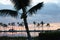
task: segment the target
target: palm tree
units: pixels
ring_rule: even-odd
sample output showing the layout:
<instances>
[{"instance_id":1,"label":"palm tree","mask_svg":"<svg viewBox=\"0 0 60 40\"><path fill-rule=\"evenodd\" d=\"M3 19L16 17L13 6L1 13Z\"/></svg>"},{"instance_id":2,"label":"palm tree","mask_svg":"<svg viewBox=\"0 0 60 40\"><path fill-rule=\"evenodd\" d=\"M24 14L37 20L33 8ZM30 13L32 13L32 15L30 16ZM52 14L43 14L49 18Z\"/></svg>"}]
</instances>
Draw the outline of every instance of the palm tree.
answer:
<instances>
[{"instance_id":1,"label":"palm tree","mask_svg":"<svg viewBox=\"0 0 60 40\"><path fill-rule=\"evenodd\" d=\"M12 27L11 31L12 29L12 37L13 35L13 30L14 30L13 26L15 26L15 22L11 22L13 23L10 23Z\"/></svg>"},{"instance_id":2,"label":"palm tree","mask_svg":"<svg viewBox=\"0 0 60 40\"><path fill-rule=\"evenodd\" d=\"M18 23L20 22L17 22L18 26L24 26L23 23L24 22Z\"/></svg>"},{"instance_id":3,"label":"palm tree","mask_svg":"<svg viewBox=\"0 0 60 40\"><path fill-rule=\"evenodd\" d=\"M4 27L4 32L6 27L7 29L8 25L6 24L1 25Z\"/></svg>"},{"instance_id":4,"label":"palm tree","mask_svg":"<svg viewBox=\"0 0 60 40\"><path fill-rule=\"evenodd\" d=\"M1 27L3 23L0 23L0 25Z\"/></svg>"},{"instance_id":5,"label":"palm tree","mask_svg":"<svg viewBox=\"0 0 60 40\"><path fill-rule=\"evenodd\" d=\"M9 26L11 26L11 23L8 23L8 26L10 28Z\"/></svg>"},{"instance_id":6,"label":"palm tree","mask_svg":"<svg viewBox=\"0 0 60 40\"><path fill-rule=\"evenodd\" d=\"M0 23L0 25L1 27L3 23Z\"/></svg>"},{"instance_id":7,"label":"palm tree","mask_svg":"<svg viewBox=\"0 0 60 40\"><path fill-rule=\"evenodd\" d=\"M24 26L22 21L21 23L17 22L18 26L21 27L19 26L23 27ZM20 29L19 28L19 30L20 30ZM21 28L21 30L22 30L22 29ZM21 33L22 35L22 32Z\"/></svg>"},{"instance_id":8,"label":"palm tree","mask_svg":"<svg viewBox=\"0 0 60 40\"><path fill-rule=\"evenodd\" d=\"M5 29L9 26L7 24L3 24L2 22L2 26L4 30L5 31L7 30ZM2 32L5 33L7 32ZM4 34L3 33L3 35L4 35Z\"/></svg>"},{"instance_id":9,"label":"palm tree","mask_svg":"<svg viewBox=\"0 0 60 40\"><path fill-rule=\"evenodd\" d=\"M37 24L38 29L39 29L40 23Z\"/></svg>"},{"instance_id":10,"label":"palm tree","mask_svg":"<svg viewBox=\"0 0 60 40\"><path fill-rule=\"evenodd\" d=\"M18 27L22 26L23 28L23 24L18 22L17 21ZM20 29L19 28L19 30L20 30Z\"/></svg>"},{"instance_id":11,"label":"palm tree","mask_svg":"<svg viewBox=\"0 0 60 40\"><path fill-rule=\"evenodd\" d=\"M18 26L23 26L23 22L19 23L20 22L17 22Z\"/></svg>"},{"instance_id":12,"label":"palm tree","mask_svg":"<svg viewBox=\"0 0 60 40\"><path fill-rule=\"evenodd\" d=\"M4 23L0 22L0 26L4 25L2 24Z\"/></svg>"},{"instance_id":13,"label":"palm tree","mask_svg":"<svg viewBox=\"0 0 60 40\"><path fill-rule=\"evenodd\" d=\"M49 27L50 27L50 24L48 22L46 26ZM47 29L49 29L48 27Z\"/></svg>"},{"instance_id":14,"label":"palm tree","mask_svg":"<svg viewBox=\"0 0 60 40\"><path fill-rule=\"evenodd\" d=\"M7 24L10 25L10 23Z\"/></svg>"},{"instance_id":15,"label":"palm tree","mask_svg":"<svg viewBox=\"0 0 60 40\"><path fill-rule=\"evenodd\" d=\"M33 21L34 26L35 27L36 24L35 20L34 23ZM34 30L35 30L35 28L34 27Z\"/></svg>"},{"instance_id":16,"label":"palm tree","mask_svg":"<svg viewBox=\"0 0 60 40\"><path fill-rule=\"evenodd\" d=\"M43 32L43 28L44 22L42 20L41 23L40 22L42 29L42 34Z\"/></svg>"},{"instance_id":17,"label":"palm tree","mask_svg":"<svg viewBox=\"0 0 60 40\"><path fill-rule=\"evenodd\" d=\"M12 30L14 25L15 27L15 22L12 22L11 24L12 26Z\"/></svg>"},{"instance_id":18,"label":"palm tree","mask_svg":"<svg viewBox=\"0 0 60 40\"><path fill-rule=\"evenodd\" d=\"M13 23L8 23L8 25L12 26L12 30L13 30L13 26L15 26L15 22L11 22Z\"/></svg>"},{"instance_id":19,"label":"palm tree","mask_svg":"<svg viewBox=\"0 0 60 40\"><path fill-rule=\"evenodd\" d=\"M16 23L19 24L19 22Z\"/></svg>"},{"instance_id":20,"label":"palm tree","mask_svg":"<svg viewBox=\"0 0 60 40\"><path fill-rule=\"evenodd\" d=\"M2 14L1 17L2 15L3 17L3 13L5 17L7 13L8 14L14 17L16 17L18 14L18 12L21 8L23 12L21 15L21 19L23 19L26 30L28 36L28 40L32 40L30 35L28 26L27 19L27 13L31 14L31 15L37 11L39 8L40 10L43 5L43 2L39 3L27 11L26 10L28 5L29 7L30 1L31 0L11 0L14 5L14 6L16 10L17 11L11 10L3 10L5 9L1 10L0 11L1 13L0 14Z\"/></svg>"}]
</instances>

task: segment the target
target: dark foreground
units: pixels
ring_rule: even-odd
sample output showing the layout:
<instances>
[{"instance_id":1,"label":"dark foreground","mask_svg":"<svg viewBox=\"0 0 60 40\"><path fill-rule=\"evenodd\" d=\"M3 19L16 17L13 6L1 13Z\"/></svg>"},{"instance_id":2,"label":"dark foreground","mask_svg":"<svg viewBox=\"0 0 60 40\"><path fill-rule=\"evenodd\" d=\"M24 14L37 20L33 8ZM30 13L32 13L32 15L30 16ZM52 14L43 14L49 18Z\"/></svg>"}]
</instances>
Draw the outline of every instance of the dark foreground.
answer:
<instances>
[{"instance_id":1,"label":"dark foreground","mask_svg":"<svg viewBox=\"0 0 60 40\"><path fill-rule=\"evenodd\" d=\"M8 37L4 36L6 37L0 37L0 40L27 40L27 37ZM34 38L31 39L33 40L38 40L38 37L34 37Z\"/></svg>"},{"instance_id":2,"label":"dark foreground","mask_svg":"<svg viewBox=\"0 0 60 40\"><path fill-rule=\"evenodd\" d=\"M0 37L0 40L27 40L27 37L8 37L4 36L6 37ZM35 38L31 38L34 40L38 40L38 37L33 37Z\"/></svg>"},{"instance_id":3,"label":"dark foreground","mask_svg":"<svg viewBox=\"0 0 60 40\"><path fill-rule=\"evenodd\" d=\"M6 37L0 37L0 40L26 40L26 38L24 37L8 37L4 36Z\"/></svg>"},{"instance_id":4,"label":"dark foreground","mask_svg":"<svg viewBox=\"0 0 60 40\"><path fill-rule=\"evenodd\" d=\"M52 32L40 33L39 36L39 40L60 40L60 31L54 31L56 32Z\"/></svg>"}]
</instances>

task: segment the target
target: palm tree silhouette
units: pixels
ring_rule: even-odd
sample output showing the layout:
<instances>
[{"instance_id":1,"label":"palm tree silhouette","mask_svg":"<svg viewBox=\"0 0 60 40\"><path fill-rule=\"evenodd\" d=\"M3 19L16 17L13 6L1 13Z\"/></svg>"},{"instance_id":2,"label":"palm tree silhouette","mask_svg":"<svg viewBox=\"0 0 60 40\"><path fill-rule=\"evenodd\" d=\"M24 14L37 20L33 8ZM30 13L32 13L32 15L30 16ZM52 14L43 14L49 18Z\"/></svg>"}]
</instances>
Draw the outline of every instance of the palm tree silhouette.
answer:
<instances>
[{"instance_id":1,"label":"palm tree silhouette","mask_svg":"<svg viewBox=\"0 0 60 40\"><path fill-rule=\"evenodd\" d=\"M19 23L20 22L17 22L18 26L24 26L23 22Z\"/></svg>"},{"instance_id":2,"label":"palm tree silhouette","mask_svg":"<svg viewBox=\"0 0 60 40\"><path fill-rule=\"evenodd\" d=\"M0 23L0 25L1 27L3 23Z\"/></svg>"},{"instance_id":3,"label":"palm tree silhouette","mask_svg":"<svg viewBox=\"0 0 60 40\"><path fill-rule=\"evenodd\" d=\"M19 26L23 26L22 22L21 24L20 22Z\"/></svg>"},{"instance_id":4,"label":"palm tree silhouette","mask_svg":"<svg viewBox=\"0 0 60 40\"><path fill-rule=\"evenodd\" d=\"M9 26L12 26L11 30L15 29L14 28L13 26L15 26L15 22L11 22L13 23L8 23Z\"/></svg>"},{"instance_id":5,"label":"palm tree silhouette","mask_svg":"<svg viewBox=\"0 0 60 40\"><path fill-rule=\"evenodd\" d=\"M19 22L16 23L19 24Z\"/></svg>"},{"instance_id":6,"label":"palm tree silhouette","mask_svg":"<svg viewBox=\"0 0 60 40\"><path fill-rule=\"evenodd\" d=\"M4 24L1 22L0 25L1 26Z\"/></svg>"},{"instance_id":7,"label":"palm tree silhouette","mask_svg":"<svg viewBox=\"0 0 60 40\"><path fill-rule=\"evenodd\" d=\"M3 24L1 21L0 24L1 28Z\"/></svg>"},{"instance_id":8,"label":"palm tree silhouette","mask_svg":"<svg viewBox=\"0 0 60 40\"><path fill-rule=\"evenodd\" d=\"M11 25L9 22L8 25Z\"/></svg>"},{"instance_id":9,"label":"palm tree silhouette","mask_svg":"<svg viewBox=\"0 0 60 40\"><path fill-rule=\"evenodd\" d=\"M0 21L0 30L1 28L2 23Z\"/></svg>"},{"instance_id":10,"label":"palm tree silhouette","mask_svg":"<svg viewBox=\"0 0 60 40\"><path fill-rule=\"evenodd\" d=\"M13 26L15 26L15 22L13 22L9 24L13 27L11 28L13 29L9 29L12 31L12 37L13 35L14 27Z\"/></svg>"},{"instance_id":11,"label":"palm tree silhouette","mask_svg":"<svg viewBox=\"0 0 60 40\"><path fill-rule=\"evenodd\" d=\"M40 23L37 23L38 31L39 29Z\"/></svg>"},{"instance_id":12,"label":"palm tree silhouette","mask_svg":"<svg viewBox=\"0 0 60 40\"><path fill-rule=\"evenodd\" d=\"M43 28L44 22L42 20L41 23L40 23L42 28L42 32L43 32Z\"/></svg>"},{"instance_id":13,"label":"palm tree silhouette","mask_svg":"<svg viewBox=\"0 0 60 40\"><path fill-rule=\"evenodd\" d=\"M15 22L12 22L11 24L12 26L12 30L14 25L15 27Z\"/></svg>"},{"instance_id":14,"label":"palm tree silhouette","mask_svg":"<svg viewBox=\"0 0 60 40\"><path fill-rule=\"evenodd\" d=\"M4 27L4 32L5 30L5 28L9 26L6 24L0 23L0 26Z\"/></svg>"},{"instance_id":15,"label":"palm tree silhouette","mask_svg":"<svg viewBox=\"0 0 60 40\"><path fill-rule=\"evenodd\" d=\"M34 26L34 31L35 29L36 21L35 23L35 21L33 22Z\"/></svg>"},{"instance_id":16,"label":"palm tree silhouette","mask_svg":"<svg viewBox=\"0 0 60 40\"><path fill-rule=\"evenodd\" d=\"M6 28L9 26L7 24L3 24L3 22L1 26L3 27L3 31L6 31ZM7 32L2 32L5 33ZM3 33L3 35L4 35L4 34Z\"/></svg>"},{"instance_id":17,"label":"palm tree silhouette","mask_svg":"<svg viewBox=\"0 0 60 40\"><path fill-rule=\"evenodd\" d=\"M17 21L18 27L23 26L23 24L18 22ZM20 30L20 29L19 28L19 30Z\"/></svg>"},{"instance_id":18,"label":"palm tree silhouette","mask_svg":"<svg viewBox=\"0 0 60 40\"><path fill-rule=\"evenodd\" d=\"M14 17L16 17L18 14L18 12L21 8L23 12L21 15L21 19L23 19L26 30L28 36L28 40L32 40L30 35L28 26L27 19L27 13L31 14L31 15L37 11L39 8L40 10L43 5L43 2L39 3L27 11L27 5L29 8L30 0L11 0L14 5L14 6L16 10L17 11L11 10L3 10L5 9L1 10L0 11L1 13L0 14L3 14L1 16L4 14L5 17L7 13L8 14Z\"/></svg>"},{"instance_id":19,"label":"palm tree silhouette","mask_svg":"<svg viewBox=\"0 0 60 40\"><path fill-rule=\"evenodd\" d=\"M24 26L23 23L20 23L17 25L23 27ZM22 30L22 29L21 28L21 30Z\"/></svg>"},{"instance_id":20,"label":"palm tree silhouette","mask_svg":"<svg viewBox=\"0 0 60 40\"><path fill-rule=\"evenodd\" d=\"M48 27L47 30L50 28L50 24L48 22L46 26Z\"/></svg>"},{"instance_id":21,"label":"palm tree silhouette","mask_svg":"<svg viewBox=\"0 0 60 40\"><path fill-rule=\"evenodd\" d=\"M8 23L8 27L11 26L11 23Z\"/></svg>"},{"instance_id":22,"label":"palm tree silhouette","mask_svg":"<svg viewBox=\"0 0 60 40\"><path fill-rule=\"evenodd\" d=\"M7 29L8 25L6 24L2 24L3 28L4 26L4 32L6 27Z\"/></svg>"}]
</instances>

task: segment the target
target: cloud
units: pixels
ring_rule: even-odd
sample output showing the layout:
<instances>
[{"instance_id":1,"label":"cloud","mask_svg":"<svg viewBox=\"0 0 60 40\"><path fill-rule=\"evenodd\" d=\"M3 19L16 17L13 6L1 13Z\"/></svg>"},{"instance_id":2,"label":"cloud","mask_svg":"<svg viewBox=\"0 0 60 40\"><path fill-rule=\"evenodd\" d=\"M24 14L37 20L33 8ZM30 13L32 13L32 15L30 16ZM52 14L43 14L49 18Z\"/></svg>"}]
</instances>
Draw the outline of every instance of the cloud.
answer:
<instances>
[{"instance_id":1,"label":"cloud","mask_svg":"<svg viewBox=\"0 0 60 40\"><path fill-rule=\"evenodd\" d=\"M40 22L43 20L45 22L60 22L60 18L59 20L60 16L60 6L55 3L45 3L41 10L37 11L37 14L30 17L29 15L28 19L28 23L32 23L33 21ZM6 8L12 9L14 7L10 5L1 5L0 3L0 9L3 8L3 9ZM13 17L10 18L4 19L3 20L1 16L0 20L1 19L0 21L3 22L7 23L5 22L9 21L12 22L12 18ZM21 22L21 19L19 18L15 19L17 20L13 20L14 21L19 22L17 21Z\"/></svg>"},{"instance_id":2,"label":"cloud","mask_svg":"<svg viewBox=\"0 0 60 40\"><path fill-rule=\"evenodd\" d=\"M12 9L13 11L14 7L15 6L9 5L5 5L1 3L0 4L0 10L3 9Z\"/></svg>"},{"instance_id":3,"label":"cloud","mask_svg":"<svg viewBox=\"0 0 60 40\"><path fill-rule=\"evenodd\" d=\"M29 22L31 19L32 23L34 21L41 22L43 20L45 22L60 22L60 18L59 20L60 16L60 8L57 4L53 3L45 3L41 10L37 11L37 14L35 16L28 18Z\"/></svg>"},{"instance_id":4,"label":"cloud","mask_svg":"<svg viewBox=\"0 0 60 40\"><path fill-rule=\"evenodd\" d=\"M1 3L5 5L12 5L11 1L9 0L0 0L0 4Z\"/></svg>"},{"instance_id":5,"label":"cloud","mask_svg":"<svg viewBox=\"0 0 60 40\"><path fill-rule=\"evenodd\" d=\"M43 9L37 12L39 12L43 14L54 15L59 15L60 13L60 8L57 4L51 3L48 3L44 4L45 5L41 8Z\"/></svg>"}]
</instances>

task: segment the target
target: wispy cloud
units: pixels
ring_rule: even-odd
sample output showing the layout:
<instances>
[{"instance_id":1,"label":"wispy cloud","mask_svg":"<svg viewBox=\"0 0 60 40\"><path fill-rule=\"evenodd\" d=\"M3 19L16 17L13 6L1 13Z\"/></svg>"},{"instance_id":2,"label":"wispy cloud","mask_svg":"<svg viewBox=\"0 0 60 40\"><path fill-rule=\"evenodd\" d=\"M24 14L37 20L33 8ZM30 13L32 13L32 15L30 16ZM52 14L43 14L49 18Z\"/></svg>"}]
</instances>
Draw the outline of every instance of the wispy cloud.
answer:
<instances>
[{"instance_id":1,"label":"wispy cloud","mask_svg":"<svg viewBox=\"0 0 60 40\"><path fill-rule=\"evenodd\" d=\"M60 18L60 6L59 6L60 5L59 2L60 2L60 0L49 0L49 1L48 0L47 1L45 0L44 2L46 1L46 3L44 3L44 5L41 10L37 11L37 14L35 16L32 16L30 17L30 16L28 17L28 21L30 23L34 21L37 21L37 22L42 21L42 20L46 22L60 22L60 19L59 18ZM13 9L13 6L10 5L2 5L0 1L0 9L6 9L7 8L7 9ZM2 16L0 21L4 22L3 21L6 21L6 20L12 21L11 19L8 18L4 20L4 19L2 19ZM18 18L16 19L15 21L20 21L22 19ZM35 4L35 2L39 2L34 0L35 1L34 4ZM58 2L58 3L55 3ZM39 1L40 1L40 0ZM17 19L18 19L18 20Z\"/></svg>"},{"instance_id":2,"label":"wispy cloud","mask_svg":"<svg viewBox=\"0 0 60 40\"><path fill-rule=\"evenodd\" d=\"M9 0L0 0L0 4L1 3L5 5L12 5L11 1Z\"/></svg>"}]
</instances>

